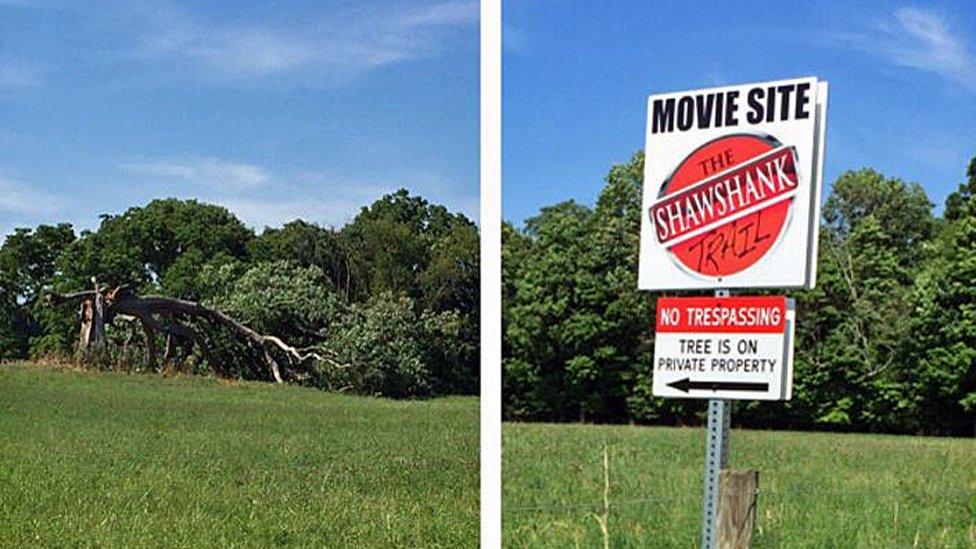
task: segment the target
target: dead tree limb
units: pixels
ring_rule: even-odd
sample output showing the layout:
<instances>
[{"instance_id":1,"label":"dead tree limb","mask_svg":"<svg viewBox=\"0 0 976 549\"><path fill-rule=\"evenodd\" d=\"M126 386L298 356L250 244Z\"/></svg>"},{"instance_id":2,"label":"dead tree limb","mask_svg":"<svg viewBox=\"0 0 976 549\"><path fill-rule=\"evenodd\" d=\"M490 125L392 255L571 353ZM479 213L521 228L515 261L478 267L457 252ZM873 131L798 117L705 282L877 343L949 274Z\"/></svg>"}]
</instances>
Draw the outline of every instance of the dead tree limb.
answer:
<instances>
[{"instance_id":1,"label":"dead tree limb","mask_svg":"<svg viewBox=\"0 0 976 549\"><path fill-rule=\"evenodd\" d=\"M275 356L276 352L281 353L290 369L297 368L312 360L323 362L335 368L347 367L330 354L320 349L310 348L297 348L286 343L280 338L274 335L260 333L223 312L192 301L156 295L139 296L126 286L100 288L96 282L93 290L63 294L53 293L48 295L48 302L54 305L82 301L83 325L80 346L87 348L91 346L92 338L85 336L86 311L91 307L95 312L95 317L102 318L102 335L104 339L104 323L111 323L115 316L123 315L140 319L146 338L147 356L150 367L156 368L156 338L159 333L165 335L171 340L175 337L197 346L215 372L219 374L219 366L213 359L205 338L177 319L201 319L212 325L226 327L240 339L255 347L266 362L271 378L281 384L284 380L279 362ZM167 344L166 357L171 352Z\"/></svg>"}]
</instances>

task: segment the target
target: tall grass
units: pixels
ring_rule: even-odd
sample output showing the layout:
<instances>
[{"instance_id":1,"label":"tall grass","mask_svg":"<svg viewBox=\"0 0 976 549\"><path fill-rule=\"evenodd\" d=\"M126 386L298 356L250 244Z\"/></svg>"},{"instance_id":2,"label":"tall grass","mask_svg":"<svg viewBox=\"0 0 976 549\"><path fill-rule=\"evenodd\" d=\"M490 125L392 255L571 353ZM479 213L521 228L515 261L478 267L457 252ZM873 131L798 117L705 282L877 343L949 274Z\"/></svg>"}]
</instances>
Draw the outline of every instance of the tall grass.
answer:
<instances>
[{"instance_id":1,"label":"tall grass","mask_svg":"<svg viewBox=\"0 0 976 549\"><path fill-rule=\"evenodd\" d=\"M609 467L609 454L608 447L604 444L603 453L604 488L603 495L603 504L602 515L593 514L600 528L604 549L610 549L610 543L609 521L610 517L610 490Z\"/></svg>"},{"instance_id":2,"label":"tall grass","mask_svg":"<svg viewBox=\"0 0 976 549\"><path fill-rule=\"evenodd\" d=\"M330 394L317 390L257 383L230 383L190 376L164 378L154 375L54 371L22 366L0 365L0 546L258 546L281 545L328 546L469 547L476 543L478 530L478 402L470 397L408 402Z\"/></svg>"},{"instance_id":3,"label":"tall grass","mask_svg":"<svg viewBox=\"0 0 976 549\"><path fill-rule=\"evenodd\" d=\"M732 430L730 467L760 469L760 488L755 547L976 547L976 440L873 435ZM699 541L704 449L703 429L581 425L505 424L503 430L503 537L506 547L599 547L609 535L611 547L695 547ZM613 494L608 498L608 470L613 470ZM602 512L605 517L595 522L592 517ZM605 444L610 457L600 456ZM602 511L609 498L609 512Z\"/></svg>"}]
</instances>

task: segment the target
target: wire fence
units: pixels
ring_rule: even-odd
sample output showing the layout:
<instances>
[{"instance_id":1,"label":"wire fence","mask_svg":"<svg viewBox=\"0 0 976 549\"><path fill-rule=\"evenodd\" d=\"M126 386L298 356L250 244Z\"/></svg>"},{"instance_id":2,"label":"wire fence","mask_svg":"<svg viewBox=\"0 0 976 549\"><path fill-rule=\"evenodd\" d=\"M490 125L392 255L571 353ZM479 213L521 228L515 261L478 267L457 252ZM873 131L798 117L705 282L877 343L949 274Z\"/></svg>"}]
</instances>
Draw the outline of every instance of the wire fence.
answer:
<instances>
[{"instance_id":1,"label":"wire fence","mask_svg":"<svg viewBox=\"0 0 976 549\"><path fill-rule=\"evenodd\" d=\"M929 490L921 490L916 487L901 485L859 489L834 489L808 486L781 487L757 490L759 501L787 503L791 500L801 502L834 499L859 498L867 501L871 499L934 501L944 501L962 505L967 508L969 514L976 521L976 462L973 462L973 475L969 489L958 489L933 487ZM553 513L579 511L601 512L605 503L597 497L583 501L569 501L565 499L528 503L521 502L507 503L503 496L502 515L518 515L548 512ZM609 506L610 510L680 502L684 504L699 505L703 499L700 485L691 490L667 495L652 495L619 499L610 496ZM603 451L627 452L627 444L620 446L619 441L607 440ZM592 462L580 460L572 469L599 471L599 466ZM611 460L609 467L614 468Z\"/></svg>"},{"instance_id":2,"label":"wire fence","mask_svg":"<svg viewBox=\"0 0 976 549\"><path fill-rule=\"evenodd\" d=\"M970 498L974 513L976 513L976 490L953 490L925 491L896 489L846 490L824 490L812 491L808 488L794 488L796 489L759 490L757 494L760 501L765 498L772 499L799 496L811 499L842 497L873 498L929 498L945 500L963 499ZM502 512L512 514L527 514L545 511L565 511L600 510L604 505L602 501L582 502L575 502L553 501L555 502L527 505L506 505L503 501ZM700 502L702 493L686 493L667 496L653 496L615 501L611 499L610 504L611 509L645 505L662 504L683 501Z\"/></svg>"}]
</instances>

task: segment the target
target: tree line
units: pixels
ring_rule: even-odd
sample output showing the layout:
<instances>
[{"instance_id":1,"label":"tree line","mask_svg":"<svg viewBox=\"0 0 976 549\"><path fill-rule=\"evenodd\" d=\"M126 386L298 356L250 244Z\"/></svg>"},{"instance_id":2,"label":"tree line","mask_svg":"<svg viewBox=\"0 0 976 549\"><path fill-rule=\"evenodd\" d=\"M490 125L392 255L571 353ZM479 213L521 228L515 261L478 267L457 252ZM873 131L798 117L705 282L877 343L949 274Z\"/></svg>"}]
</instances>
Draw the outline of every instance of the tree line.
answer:
<instances>
[{"instance_id":1,"label":"tree line","mask_svg":"<svg viewBox=\"0 0 976 549\"><path fill-rule=\"evenodd\" d=\"M931 434L972 434L976 425L976 161L974 157L959 188L947 197L941 217L933 214L933 204L920 186L867 169L845 172L835 181L821 212L817 287L790 294L798 300L793 399L786 403L739 402L734 421L747 426ZM636 153L629 162L613 167L593 208L570 201L546 207L520 227L503 224L503 413L508 420L620 422L671 424L699 423L705 402L652 397L653 333L656 294L636 290L644 153Z\"/></svg>"},{"instance_id":2,"label":"tree line","mask_svg":"<svg viewBox=\"0 0 976 549\"><path fill-rule=\"evenodd\" d=\"M479 256L477 226L467 218L401 189L363 208L349 224L339 228L325 227L299 219L258 234L221 206L191 200L159 199L116 215L102 215L97 229L77 233L69 223L15 229L0 246L0 359L67 358L75 356L79 322L78 308L52 306L47 296L92 289L93 276L97 284L196 302L223 312L259 332L272 334L294 346L327 351L333 362L316 361L288 375L291 381L333 390L397 397L476 392L478 386ZM244 379L268 379L230 334L208 327L206 344L211 356L194 351L193 356L179 358L179 366L200 373L216 372ZM117 321L106 329L109 353L96 362L103 368L141 368L148 346L136 322ZM170 340L154 342L169 350Z\"/></svg>"}]
</instances>

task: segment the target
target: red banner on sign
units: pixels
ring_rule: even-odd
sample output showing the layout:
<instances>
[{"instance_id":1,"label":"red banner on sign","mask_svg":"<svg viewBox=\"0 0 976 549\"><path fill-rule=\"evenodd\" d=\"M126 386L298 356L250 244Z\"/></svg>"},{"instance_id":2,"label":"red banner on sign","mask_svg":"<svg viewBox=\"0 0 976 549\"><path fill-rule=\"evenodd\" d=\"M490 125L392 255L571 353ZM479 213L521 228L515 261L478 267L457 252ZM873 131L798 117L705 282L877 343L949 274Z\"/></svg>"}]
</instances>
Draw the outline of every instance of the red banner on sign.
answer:
<instances>
[{"instance_id":1,"label":"red banner on sign","mask_svg":"<svg viewBox=\"0 0 976 549\"><path fill-rule=\"evenodd\" d=\"M721 174L668 195L653 205L650 212L659 241L664 244L694 232L721 225L737 213L777 202L784 196L797 189L798 183L796 172L796 153L792 147L780 147L741 164Z\"/></svg>"},{"instance_id":2,"label":"red banner on sign","mask_svg":"<svg viewBox=\"0 0 976 549\"><path fill-rule=\"evenodd\" d=\"M656 332L715 333L781 333L785 331L786 321L787 298L783 296L737 296L724 298L712 297L662 297L657 300Z\"/></svg>"}]
</instances>

